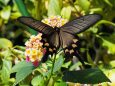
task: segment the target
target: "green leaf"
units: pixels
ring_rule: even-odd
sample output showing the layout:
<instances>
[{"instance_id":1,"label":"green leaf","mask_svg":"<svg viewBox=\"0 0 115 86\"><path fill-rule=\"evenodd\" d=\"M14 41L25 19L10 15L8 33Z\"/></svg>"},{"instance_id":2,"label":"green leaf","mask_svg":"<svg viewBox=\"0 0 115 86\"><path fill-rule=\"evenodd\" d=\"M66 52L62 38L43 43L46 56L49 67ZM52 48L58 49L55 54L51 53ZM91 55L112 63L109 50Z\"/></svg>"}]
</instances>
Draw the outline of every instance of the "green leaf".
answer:
<instances>
[{"instance_id":1,"label":"green leaf","mask_svg":"<svg viewBox=\"0 0 115 86\"><path fill-rule=\"evenodd\" d=\"M102 46L109 48L108 49L108 53L113 54L115 54L115 39L114 41L115 34L112 34L111 37L105 37L97 36L102 39L103 43L102 41Z\"/></svg>"},{"instance_id":2,"label":"green leaf","mask_svg":"<svg viewBox=\"0 0 115 86\"><path fill-rule=\"evenodd\" d=\"M53 85L56 86L67 86L67 83L62 81L61 82L57 82Z\"/></svg>"},{"instance_id":3,"label":"green leaf","mask_svg":"<svg viewBox=\"0 0 115 86\"><path fill-rule=\"evenodd\" d=\"M98 28L94 27L91 27L87 30L92 32L94 33L97 33L98 32Z\"/></svg>"},{"instance_id":4,"label":"green leaf","mask_svg":"<svg viewBox=\"0 0 115 86\"><path fill-rule=\"evenodd\" d=\"M78 0L78 4L83 10L88 11L90 6L90 2L87 0Z\"/></svg>"},{"instance_id":5,"label":"green leaf","mask_svg":"<svg viewBox=\"0 0 115 86\"><path fill-rule=\"evenodd\" d=\"M37 76L33 78L31 83L32 85L33 86L46 86L44 84L44 80L42 76L40 75L38 76Z\"/></svg>"},{"instance_id":6,"label":"green leaf","mask_svg":"<svg viewBox=\"0 0 115 86\"><path fill-rule=\"evenodd\" d=\"M102 12L104 10L101 8L93 8L89 9L91 13Z\"/></svg>"},{"instance_id":7,"label":"green leaf","mask_svg":"<svg viewBox=\"0 0 115 86\"><path fill-rule=\"evenodd\" d=\"M54 65L53 73L54 73L59 70L62 66L64 61L64 59L62 55L60 55L60 58L59 56Z\"/></svg>"},{"instance_id":8,"label":"green leaf","mask_svg":"<svg viewBox=\"0 0 115 86\"><path fill-rule=\"evenodd\" d=\"M22 69L26 68L26 67L30 68L29 67L31 68L34 67L32 63L30 62L23 61L21 62L20 62L13 67L11 73L17 72L21 70Z\"/></svg>"},{"instance_id":9,"label":"green leaf","mask_svg":"<svg viewBox=\"0 0 115 86\"><path fill-rule=\"evenodd\" d=\"M11 48L13 45L11 41L5 38L0 38L0 48L5 48L3 49Z\"/></svg>"},{"instance_id":10,"label":"green leaf","mask_svg":"<svg viewBox=\"0 0 115 86\"><path fill-rule=\"evenodd\" d=\"M111 0L104 0L108 5L112 7L113 6L111 2L109 1Z\"/></svg>"},{"instance_id":11,"label":"green leaf","mask_svg":"<svg viewBox=\"0 0 115 86\"><path fill-rule=\"evenodd\" d=\"M69 20L71 16L71 9L72 11L71 6L65 6L67 7L63 7L61 13L62 18L68 19Z\"/></svg>"},{"instance_id":12,"label":"green leaf","mask_svg":"<svg viewBox=\"0 0 115 86\"><path fill-rule=\"evenodd\" d=\"M10 73L12 65L11 61L10 61L3 59L3 66L1 72L1 77L2 83L8 83L10 78Z\"/></svg>"},{"instance_id":13,"label":"green leaf","mask_svg":"<svg viewBox=\"0 0 115 86\"><path fill-rule=\"evenodd\" d=\"M14 84L13 85L13 86L17 85L20 81L24 80L29 74L31 74L34 69L34 67L32 63L30 62L25 62L27 63L24 63L20 64L22 63L18 64L19 65L15 67L14 70L14 71L17 71L16 76L16 80ZM29 66L28 67L28 65L29 65ZM23 66L23 67L22 68L22 66ZM16 70L16 69L17 69L18 70Z\"/></svg>"},{"instance_id":14,"label":"green leaf","mask_svg":"<svg viewBox=\"0 0 115 86\"><path fill-rule=\"evenodd\" d=\"M53 86L54 82L54 79L51 77L49 81L47 86Z\"/></svg>"},{"instance_id":15,"label":"green leaf","mask_svg":"<svg viewBox=\"0 0 115 86\"><path fill-rule=\"evenodd\" d=\"M87 60L90 64L94 65L93 61L91 57L88 52L87 50Z\"/></svg>"},{"instance_id":16,"label":"green leaf","mask_svg":"<svg viewBox=\"0 0 115 86\"><path fill-rule=\"evenodd\" d=\"M69 61L65 63L62 65L62 67L67 68L70 66L71 62L72 61Z\"/></svg>"},{"instance_id":17,"label":"green leaf","mask_svg":"<svg viewBox=\"0 0 115 86\"><path fill-rule=\"evenodd\" d=\"M63 80L67 82L71 82L85 84L95 84L105 82L110 82L110 81L105 75L102 71L97 68L92 68L94 69L89 69L74 71L68 71L64 73Z\"/></svg>"},{"instance_id":18,"label":"green leaf","mask_svg":"<svg viewBox=\"0 0 115 86\"><path fill-rule=\"evenodd\" d=\"M60 15L61 9L61 4L62 0L51 0L49 1L48 12L48 16L51 16Z\"/></svg>"},{"instance_id":19,"label":"green leaf","mask_svg":"<svg viewBox=\"0 0 115 86\"><path fill-rule=\"evenodd\" d=\"M23 1L21 0L15 0L16 3L19 10L23 16L30 16L30 15Z\"/></svg>"},{"instance_id":20,"label":"green leaf","mask_svg":"<svg viewBox=\"0 0 115 86\"><path fill-rule=\"evenodd\" d=\"M10 0L0 0L0 2L1 2L5 5L7 5Z\"/></svg>"},{"instance_id":21,"label":"green leaf","mask_svg":"<svg viewBox=\"0 0 115 86\"><path fill-rule=\"evenodd\" d=\"M25 5L23 0L15 0L17 6L19 10L23 17L24 16L30 16L30 15L27 9L26 5ZM36 34L38 33L34 30L30 28L27 30L32 34Z\"/></svg>"},{"instance_id":22,"label":"green leaf","mask_svg":"<svg viewBox=\"0 0 115 86\"><path fill-rule=\"evenodd\" d=\"M58 71L59 71L63 64L64 60L63 56L59 56L54 65L53 73L57 72ZM51 68L49 71L43 74L45 76L49 77L51 73Z\"/></svg>"},{"instance_id":23,"label":"green leaf","mask_svg":"<svg viewBox=\"0 0 115 86\"><path fill-rule=\"evenodd\" d=\"M5 6L1 12L1 16L4 20L8 20L10 17L11 11L11 7L10 6L6 6L6 8Z\"/></svg>"},{"instance_id":24,"label":"green leaf","mask_svg":"<svg viewBox=\"0 0 115 86\"><path fill-rule=\"evenodd\" d=\"M76 62L76 63L72 65L69 69L70 71L74 70L81 65L82 65L81 62Z\"/></svg>"},{"instance_id":25,"label":"green leaf","mask_svg":"<svg viewBox=\"0 0 115 86\"><path fill-rule=\"evenodd\" d=\"M114 69L115 65L115 60L111 60L113 61L110 61L110 64Z\"/></svg>"}]
</instances>

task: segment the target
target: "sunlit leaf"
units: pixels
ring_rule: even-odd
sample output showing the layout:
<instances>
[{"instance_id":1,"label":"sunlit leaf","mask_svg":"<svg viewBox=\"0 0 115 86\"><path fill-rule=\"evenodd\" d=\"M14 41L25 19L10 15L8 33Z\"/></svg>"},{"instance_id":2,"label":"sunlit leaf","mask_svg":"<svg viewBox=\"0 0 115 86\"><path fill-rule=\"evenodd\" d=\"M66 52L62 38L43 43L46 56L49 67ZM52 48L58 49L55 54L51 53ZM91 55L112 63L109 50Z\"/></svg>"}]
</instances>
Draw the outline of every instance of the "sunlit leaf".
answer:
<instances>
[{"instance_id":1,"label":"sunlit leaf","mask_svg":"<svg viewBox=\"0 0 115 86\"><path fill-rule=\"evenodd\" d=\"M62 1L63 0L49 0L48 12L48 16L60 15L61 9L61 5L60 5Z\"/></svg>"},{"instance_id":2,"label":"sunlit leaf","mask_svg":"<svg viewBox=\"0 0 115 86\"><path fill-rule=\"evenodd\" d=\"M0 48L5 48L3 49L11 48L13 45L11 41L5 38L0 38Z\"/></svg>"},{"instance_id":3,"label":"sunlit leaf","mask_svg":"<svg viewBox=\"0 0 115 86\"><path fill-rule=\"evenodd\" d=\"M101 8L93 8L89 10L92 12L90 13L101 12L104 10Z\"/></svg>"},{"instance_id":4,"label":"sunlit leaf","mask_svg":"<svg viewBox=\"0 0 115 86\"><path fill-rule=\"evenodd\" d=\"M102 46L107 47L108 50L108 53L110 53L110 54L115 54L115 41L113 37L112 38L109 37L101 37L99 36L99 38L101 38L103 42L102 42ZM115 36L114 37L115 37ZM113 39L112 38L113 38Z\"/></svg>"},{"instance_id":5,"label":"sunlit leaf","mask_svg":"<svg viewBox=\"0 0 115 86\"><path fill-rule=\"evenodd\" d=\"M3 59L3 64L1 72L1 79L3 83L8 83L10 78L10 73L12 65L11 61L6 61L8 60Z\"/></svg>"},{"instance_id":6,"label":"sunlit leaf","mask_svg":"<svg viewBox=\"0 0 115 86\"><path fill-rule=\"evenodd\" d=\"M89 29L87 30L90 31L94 33L97 33L98 32L98 28L94 27L92 27Z\"/></svg>"},{"instance_id":7,"label":"sunlit leaf","mask_svg":"<svg viewBox=\"0 0 115 86\"><path fill-rule=\"evenodd\" d=\"M111 2L109 1L111 0L104 0L108 5L112 7L113 6Z\"/></svg>"},{"instance_id":8,"label":"sunlit leaf","mask_svg":"<svg viewBox=\"0 0 115 86\"><path fill-rule=\"evenodd\" d=\"M54 73L60 69L64 61L64 60L63 56L60 56L56 61L54 65L53 73L54 71Z\"/></svg>"},{"instance_id":9,"label":"sunlit leaf","mask_svg":"<svg viewBox=\"0 0 115 86\"><path fill-rule=\"evenodd\" d=\"M34 77L31 82L33 86L44 86L44 81L43 77L39 75L39 76Z\"/></svg>"},{"instance_id":10,"label":"sunlit leaf","mask_svg":"<svg viewBox=\"0 0 115 86\"><path fill-rule=\"evenodd\" d=\"M29 68L33 67L33 64L30 62L23 61L21 62L20 62L13 67L11 72L14 73L12 72L17 72L21 70L22 69L27 68L31 67Z\"/></svg>"},{"instance_id":11,"label":"sunlit leaf","mask_svg":"<svg viewBox=\"0 0 115 86\"><path fill-rule=\"evenodd\" d=\"M57 82L53 85L56 86L68 86L66 82L60 81L62 82Z\"/></svg>"},{"instance_id":12,"label":"sunlit leaf","mask_svg":"<svg viewBox=\"0 0 115 86\"><path fill-rule=\"evenodd\" d=\"M71 9L72 11L71 6L65 6L67 7L63 7L61 13L62 18L68 19L69 21L71 14Z\"/></svg>"},{"instance_id":13,"label":"sunlit leaf","mask_svg":"<svg viewBox=\"0 0 115 86\"><path fill-rule=\"evenodd\" d=\"M59 56L57 60L56 58L56 61L54 65L53 72L54 73L58 71L59 71L63 64L64 60L63 56ZM44 76L50 76L51 72L52 69L51 68L48 72L44 73ZM51 63L51 65L52 65L52 64Z\"/></svg>"},{"instance_id":14,"label":"sunlit leaf","mask_svg":"<svg viewBox=\"0 0 115 86\"><path fill-rule=\"evenodd\" d=\"M10 17L11 11L11 7L10 6L6 6L6 8L5 6L1 12L1 16L4 20L8 20Z\"/></svg>"},{"instance_id":15,"label":"sunlit leaf","mask_svg":"<svg viewBox=\"0 0 115 86\"><path fill-rule=\"evenodd\" d=\"M67 62L62 65L62 67L67 68L70 66L71 62L71 61Z\"/></svg>"},{"instance_id":16,"label":"sunlit leaf","mask_svg":"<svg viewBox=\"0 0 115 86\"><path fill-rule=\"evenodd\" d=\"M110 63L110 64L114 69L115 65L115 60L112 60Z\"/></svg>"},{"instance_id":17,"label":"sunlit leaf","mask_svg":"<svg viewBox=\"0 0 115 86\"><path fill-rule=\"evenodd\" d=\"M83 10L88 11L88 10L90 6L90 2L87 0L78 0L78 4Z\"/></svg>"},{"instance_id":18,"label":"sunlit leaf","mask_svg":"<svg viewBox=\"0 0 115 86\"><path fill-rule=\"evenodd\" d=\"M51 77L49 81L47 86L53 86L54 79Z\"/></svg>"},{"instance_id":19,"label":"sunlit leaf","mask_svg":"<svg viewBox=\"0 0 115 86\"><path fill-rule=\"evenodd\" d=\"M17 64L17 67L16 65L13 71L14 72L15 71L16 72L17 70L16 76L16 80L14 84L13 85L13 86L17 85L20 81L24 80L29 74L31 74L34 69L34 67L32 63L30 62L23 63L25 62L21 63L23 64L19 63L21 64ZM28 67L28 65L29 65L29 66ZM22 68L22 66L23 66L23 67Z\"/></svg>"},{"instance_id":20,"label":"sunlit leaf","mask_svg":"<svg viewBox=\"0 0 115 86\"><path fill-rule=\"evenodd\" d=\"M0 2L1 2L5 5L7 5L10 0L0 0Z\"/></svg>"},{"instance_id":21,"label":"sunlit leaf","mask_svg":"<svg viewBox=\"0 0 115 86\"><path fill-rule=\"evenodd\" d=\"M76 62L76 63L72 65L69 69L70 71L74 70L81 65L82 65L81 62Z\"/></svg>"},{"instance_id":22,"label":"sunlit leaf","mask_svg":"<svg viewBox=\"0 0 115 86\"><path fill-rule=\"evenodd\" d=\"M63 80L67 82L71 82L85 84L95 84L103 82L110 82L110 80L106 77L102 71L96 68L94 69L89 69L74 71L68 71L64 73Z\"/></svg>"}]
</instances>

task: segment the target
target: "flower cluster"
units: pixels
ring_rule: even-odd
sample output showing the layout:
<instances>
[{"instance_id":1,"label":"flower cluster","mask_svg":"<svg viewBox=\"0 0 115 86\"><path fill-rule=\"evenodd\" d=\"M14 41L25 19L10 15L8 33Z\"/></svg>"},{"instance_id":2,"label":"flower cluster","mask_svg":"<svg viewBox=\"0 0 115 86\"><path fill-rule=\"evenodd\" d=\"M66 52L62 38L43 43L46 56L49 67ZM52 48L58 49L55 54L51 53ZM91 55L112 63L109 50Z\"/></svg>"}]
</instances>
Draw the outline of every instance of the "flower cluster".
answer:
<instances>
[{"instance_id":1,"label":"flower cluster","mask_svg":"<svg viewBox=\"0 0 115 86\"><path fill-rule=\"evenodd\" d=\"M52 16L48 18L42 20L42 22L54 28L55 27L60 27L69 21L66 20L68 19L64 19L59 16Z\"/></svg>"},{"instance_id":2,"label":"flower cluster","mask_svg":"<svg viewBox=\"0 0 115 86\"><path fill-rule=\"evenodd\" d=\"M42 47L43 43L41 42L42 36L41 38L42 34L40 33L36 36L32 35L29 40L29 42L28 40L25 44L26 46L25 57L26 55L26 60L27 62L31 61L32 62L34 66L38 66L40 61L41 61L42 58L45 53L45 49Z\"/></svg>"}]
</instances>

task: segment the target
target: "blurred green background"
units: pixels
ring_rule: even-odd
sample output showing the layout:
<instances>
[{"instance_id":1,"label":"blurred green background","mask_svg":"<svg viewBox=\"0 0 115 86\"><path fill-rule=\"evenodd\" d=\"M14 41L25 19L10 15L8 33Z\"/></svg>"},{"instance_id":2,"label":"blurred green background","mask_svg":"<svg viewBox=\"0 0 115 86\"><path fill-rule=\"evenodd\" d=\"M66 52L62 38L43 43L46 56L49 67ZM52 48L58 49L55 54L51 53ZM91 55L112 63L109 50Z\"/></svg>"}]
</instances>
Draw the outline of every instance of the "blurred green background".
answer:
<instances>
[{"instance_id":1,"label":"blurred green background","mask_svg":"<svg viewBox=\"0 0 115 86\"><path fill-rule=\"evenodd\" d=\"M103 70L105 74L109 77L112 82L115 82L115 0L0 0L0 86L10 86L15 81L14 77L11 77L10 72L12 65L14 65L18 62L24 60L24 51L25 49L24 44L27 39L33 34L37 34L37 32L19 23L16 19L21 16L31 16L35 18L36 19L41 20L49 16L55 15L59 15L63 18L70 20L74 19L74 18L88 14L98 13L99 14L103 16L103 19L97 23L97 24L86 31L80 34L76 34L79 36L80 40L80 51L79 49L81 55L87 63L92 65L92 67L96 67L97 66L102 70Z\"/></svg>"}]
</instances>

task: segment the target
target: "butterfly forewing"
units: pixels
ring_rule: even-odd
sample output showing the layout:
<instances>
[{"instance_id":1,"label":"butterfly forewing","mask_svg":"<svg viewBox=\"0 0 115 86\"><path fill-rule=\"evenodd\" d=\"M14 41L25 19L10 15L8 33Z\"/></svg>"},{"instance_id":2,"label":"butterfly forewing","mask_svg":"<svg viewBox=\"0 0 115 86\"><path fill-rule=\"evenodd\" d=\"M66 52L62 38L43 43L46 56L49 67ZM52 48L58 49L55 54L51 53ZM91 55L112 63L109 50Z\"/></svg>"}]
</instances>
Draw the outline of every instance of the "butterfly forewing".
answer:
<instances>
[{"instance_id":1,"label":"butterfly forewing","mask_svg":"<svg viewBox=\"0 0 115 86\"><path fill-rule=\"evenodd\" d=\"M67 23L61 27L61 30L65 32L67 32L73 34L79 33L84 31L89 28L89 27L93 25L102 18L101 17L101 16L97 14L92 14L84 16L83 16L74 20Z\"/></svg>"},{"instance_id":2,"label":"butterfly forewing","mask_svg":"<svg viewBox=\"0 0 115 86\"><path fill-rule=\"evenodd\" d=\"M46 35L49 35L54 32L54 29L48 25L45 24L38 20L36 20L30 17L19 17L18 20L19 21L24 24L42 33Z\"/></svg>"},{"instance_id":3,"label":"butterfly forewing","mask_svg":"<svg viewBox=\"0 0 115 86\"><path fill-rule=\"evenodd\" d=\"M60 40L61 44L60 42L62 48L64 48L70 45L73 41L73 39L75 39L74 35L71 34L66 32L60 31L59 37L60 35Z\"/></svg>"}]
</instances>

